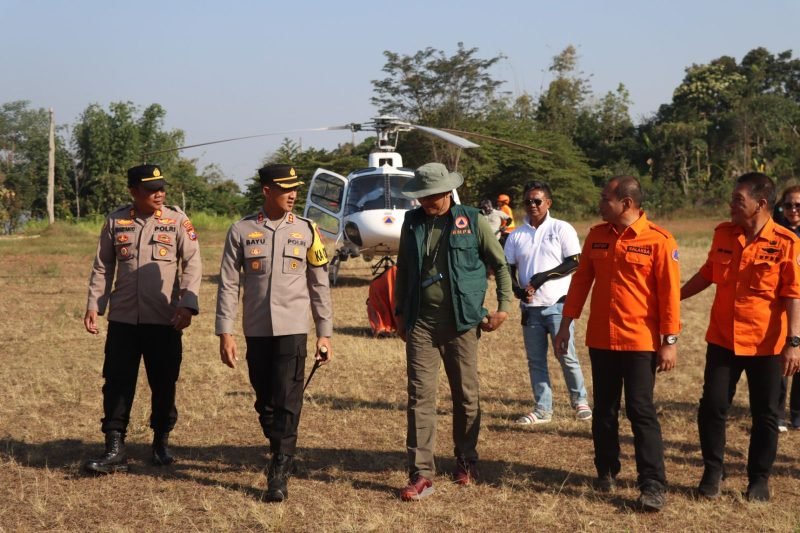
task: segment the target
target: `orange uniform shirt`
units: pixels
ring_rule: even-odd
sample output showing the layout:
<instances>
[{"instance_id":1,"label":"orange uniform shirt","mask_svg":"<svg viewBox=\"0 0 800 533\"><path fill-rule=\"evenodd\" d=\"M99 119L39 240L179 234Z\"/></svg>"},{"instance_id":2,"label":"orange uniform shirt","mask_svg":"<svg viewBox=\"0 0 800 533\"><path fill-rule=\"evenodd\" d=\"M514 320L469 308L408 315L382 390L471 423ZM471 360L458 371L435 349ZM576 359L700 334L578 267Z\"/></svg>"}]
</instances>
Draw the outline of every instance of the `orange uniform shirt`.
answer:
<instances>
[{"instance_id":1,"label":"orange uniform shirt","mask_svg":"<svg viewBox=\"0 0 800 533\"><path fill-rule=\"evenodd\" d=\"M506 225L503 229L504 232L512 232L515 228L515 224L513 216L513 212L509 205L504 204L504 205L499 206L499 210L506 214L509 218Z\"/></svg>"},{"instance_id":2,"label":"orange uniform shirt","mask_svg":"<svg viewBox=\"0 0 800 533\"><path fill-rule=\"evenodd\" d=\"M800 298L800 240L789 230L778 225L771 218L755 239L747 246L742 228L730 222L723 223L716 227L707 261L699 270L703 278L717 285L705 341L730 349L738 356L775 355L781 353L787 334L787 316L782 298Z\"/></svg>"},{"instance_id":3,"label":"orange uniform shirt","mask_svg":"<svg viewBox=\"0 0 800 533\"><path fill-rule=\"evenodd\" d=\"M612 224L605 223L594 226L587 236L577 270L573 276L563 310L563 315L574 319L579 317L590 290L592 294L586 339L586 345L591 348L621 351L655 351L661 346L661 335L678 333L680 329L680 281L677 243L670 233L648 221L642 210L640 217L620 234Z\"/></svg>"}]
</instances>

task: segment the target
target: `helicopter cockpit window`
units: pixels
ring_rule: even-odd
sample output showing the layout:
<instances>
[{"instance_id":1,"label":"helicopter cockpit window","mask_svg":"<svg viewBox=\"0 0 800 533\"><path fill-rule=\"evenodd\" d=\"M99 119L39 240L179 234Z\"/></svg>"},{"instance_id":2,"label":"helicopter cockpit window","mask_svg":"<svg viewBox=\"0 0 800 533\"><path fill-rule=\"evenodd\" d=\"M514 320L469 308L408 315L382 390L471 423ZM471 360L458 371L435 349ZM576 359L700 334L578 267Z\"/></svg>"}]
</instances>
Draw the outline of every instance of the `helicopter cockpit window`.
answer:
<instances>
[{"instance_id":1,"label":"helicopter cockpit window","mask_svg":"<svg viewBox=\"0 0 800 533\"><path fill-rule=\"evenodd\" d=\"M339 234L340 224L339 219L329 214L314 206L309 206L306 216L316 223L320 229L334 235Z\"/></svg>"},{"instance_id":2,"label":"helicopter cockpit window","mask_svg":"<svg viewBox=\"0 0 800 533\"><path fill-rule=\"evenodd\" d=\"M408 176L394 175L369 175L353 178L350 182L347 203L345 207L345 216L365 210L411 209L419 205L418 201L407 198L401 192L406 183L412 178ZM387 188L389 193L387 196Z\"/></svg>"},{"instance_id":3,"label":"helicopter cockpit window","mask_svg":"<svg viewBox=\"0 0 800 533\"><path fill-rule=\"evenodd\" d=\"M338 213L342 207L342 198L344 189L344 185L341 180L323 174L316 177L313 183L313 187L311 191L311 198L312 202L329 210L334 213Z\"/></svg>"}]
</instances>

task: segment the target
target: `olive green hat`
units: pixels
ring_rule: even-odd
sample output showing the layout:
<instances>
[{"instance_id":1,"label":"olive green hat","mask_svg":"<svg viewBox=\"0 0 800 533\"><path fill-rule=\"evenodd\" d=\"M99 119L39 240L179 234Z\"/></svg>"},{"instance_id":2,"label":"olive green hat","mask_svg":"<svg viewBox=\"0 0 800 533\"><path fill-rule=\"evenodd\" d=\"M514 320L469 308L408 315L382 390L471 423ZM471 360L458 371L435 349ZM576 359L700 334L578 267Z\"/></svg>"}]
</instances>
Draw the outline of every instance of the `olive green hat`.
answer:
<instances>
[{"instance_id":1,"label":"olive green hat","mask_svg":"<svg viewBox=\"0 0 800 533\"><path fill-rule=\"evenodd\" d=\"M415 174L413 179L406 183L402 191L405 196L415 199L436 194L450 191L457 188L463 184L463 178L458 172L449 172L444 164L438 163L428 163L415 170Z\"/></svg>"}]
</instances>

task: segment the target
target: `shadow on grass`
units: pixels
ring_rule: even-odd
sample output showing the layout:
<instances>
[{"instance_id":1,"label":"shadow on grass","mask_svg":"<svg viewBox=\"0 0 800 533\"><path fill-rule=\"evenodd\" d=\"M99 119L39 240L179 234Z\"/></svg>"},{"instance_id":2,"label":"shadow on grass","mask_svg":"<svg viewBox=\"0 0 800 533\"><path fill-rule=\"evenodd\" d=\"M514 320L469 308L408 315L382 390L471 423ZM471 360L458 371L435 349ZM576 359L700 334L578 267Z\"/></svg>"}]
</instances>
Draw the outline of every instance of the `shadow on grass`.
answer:
<instances>
[{"instance_id":1,"label":"shadow on grass","mask_svg":"<svg viewBox=\"0 0 800 533\"><path fill-rule=\"evenodd\" d=\"M263 497L263 488L258 488L246 483L228 481L219 477L233 475L237 478L263 470L267 462L267 446L222 445L197 447L175 446L170 447L179 460L170 467L150 466L150 446L144 443L131 443L126 446L131 470L127 475L144 476L197 483L204 486L216 486L239 492L260 501ZM333 483L347 479L349 473L385 474L389 477L406 469L407 454L402 451L382 451L310 447L299 449L293 478ZM13 461L24 467L46 469L62 472L67 479L92 478L81 470L82 462L102 453L102 443L72 439L62 439L41 443L30 443L9 438L0 440L0 460ZM524 490L555 491L568 496L581 497L592 479L582 474L559 469L507 461L486 460L480 462L481 483L496 487L512 485ZM400 487L366 479L352 479L352 487L382 492L396 498ZM439 471L443 474L451 471L456 464L453 458L438 460ZM447 482L447 475L438 475L436 483Z\"/></svg>"},{"instance_id":2,"label":"shadow on grass","mask_svg":"<svg viewBox=\"0 0 800 533\"><path fill-rule=\"evenodd\" d=\"M333 290L338 287L361 287L368 286L371 281L371 277L356 277L352 276L344 275L340 273L337 279L336 285L332 287L332 291Z\"/></svg>"},{"instance_id":3,"label":"shadow on grass","mask_svg":"<svg viewBox=\"0 0 800 533\"><path fill-rule=\"evenodd\" d=\"M342 335L354 337L373 338L372 329L369 327L349 326L341 326L337 327L334 327L334 332L338 335Z\"/></svg>"}]
</instances>

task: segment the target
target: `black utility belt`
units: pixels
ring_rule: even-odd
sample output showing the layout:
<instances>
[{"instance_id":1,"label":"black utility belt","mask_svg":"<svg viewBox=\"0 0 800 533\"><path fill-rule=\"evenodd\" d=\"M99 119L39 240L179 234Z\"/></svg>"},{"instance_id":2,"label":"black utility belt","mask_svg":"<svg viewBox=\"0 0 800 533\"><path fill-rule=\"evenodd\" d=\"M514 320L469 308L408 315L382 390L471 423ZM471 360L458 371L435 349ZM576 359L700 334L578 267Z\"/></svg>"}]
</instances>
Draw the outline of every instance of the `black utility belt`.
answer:
<instances>
[{"instance_id":1,"label":"black utility belt","mask_svg":"<svg viewBox=\"0 0 800 533\"><path fill-rule=\"evenodd\" d=\"M432 285L441 281L445 279L444 273L438 273L423 280L420 285L422 289L425 289Z\"/></svg>"}]
</instances>

